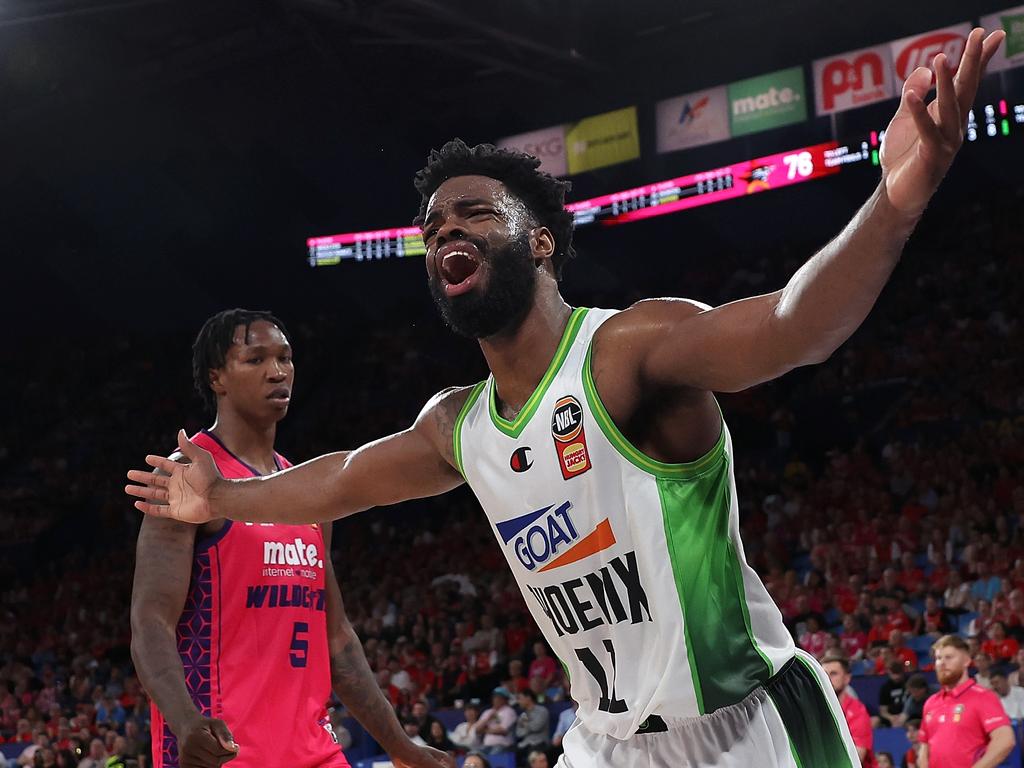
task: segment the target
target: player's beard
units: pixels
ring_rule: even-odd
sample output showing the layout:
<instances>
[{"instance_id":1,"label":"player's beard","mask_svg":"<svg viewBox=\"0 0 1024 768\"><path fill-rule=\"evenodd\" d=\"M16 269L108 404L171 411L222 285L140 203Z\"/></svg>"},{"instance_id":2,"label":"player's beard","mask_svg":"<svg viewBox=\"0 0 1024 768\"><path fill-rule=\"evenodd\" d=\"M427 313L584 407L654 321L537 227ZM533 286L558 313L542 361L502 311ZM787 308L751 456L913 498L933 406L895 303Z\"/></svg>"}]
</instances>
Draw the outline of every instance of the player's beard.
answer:
<instances>
[{"instance_id":1,"label":"player's beard","mask_svg":"<svg viewBox=\"0 0 1024 768\"><path fill-rule=\"evenodd\" d=\"M455 332L468 338L481 339L513 331L519 327L532 306L537 278L536 268L532 259L528 232L510 241L505 245L491 252L486 259L486 285L454 297L447 296L440 278L433 275L429 281L430 291L443 320Z\"/></svg>"}]
</instances>

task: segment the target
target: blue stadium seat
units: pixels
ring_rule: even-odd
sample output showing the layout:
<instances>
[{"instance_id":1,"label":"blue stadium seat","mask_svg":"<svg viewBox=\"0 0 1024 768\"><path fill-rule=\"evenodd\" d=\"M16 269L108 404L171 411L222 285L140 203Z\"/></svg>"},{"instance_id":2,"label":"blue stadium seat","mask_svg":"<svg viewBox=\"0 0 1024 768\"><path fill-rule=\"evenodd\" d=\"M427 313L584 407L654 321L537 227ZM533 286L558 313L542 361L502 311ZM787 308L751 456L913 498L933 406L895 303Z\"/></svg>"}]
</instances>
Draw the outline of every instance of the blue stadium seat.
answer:
<instances>
[{"instance_id":1,"label":"blue stadium seat","mask_svg":"<svg viewBox=\"0 0 1024 768\"><path fill-rule=\"evenodd\" d=\"M969 612L960 615L957 619L958 625L957 630L958 634L965 636L967 635L969 625L972 620L979 615L975 612Z\"/></svg>"},{"instance_id":2,"label":"blue stadium seat","mask_svg":"<svg viewBox=\"0 0 1024 768\"><path fill-rule=\"evenodd\" d=\"M915 651L918 655L927 657L931 651L931 647L934 642L933 638L926 635L911 637L907 639L907 645L911 650Z\"/></svg>"}]
</instances>

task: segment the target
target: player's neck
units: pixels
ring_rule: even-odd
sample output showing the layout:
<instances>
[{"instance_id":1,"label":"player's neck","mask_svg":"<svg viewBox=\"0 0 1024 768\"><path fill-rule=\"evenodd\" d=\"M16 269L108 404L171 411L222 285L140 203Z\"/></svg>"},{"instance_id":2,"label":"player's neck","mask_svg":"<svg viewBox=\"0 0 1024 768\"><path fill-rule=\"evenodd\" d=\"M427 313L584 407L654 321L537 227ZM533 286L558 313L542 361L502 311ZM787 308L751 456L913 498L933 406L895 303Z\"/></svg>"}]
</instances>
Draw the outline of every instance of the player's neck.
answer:
<instances>
[{"instance_id":1,"label":"player's neck","mask_svg":"<svg viewBox=\"0 0 1024 768\"><path fill-rule=\"evenodd\" d=\"M215 424L207 430L214 434L232 454L263 474L269 474L277 469L274 454L274 444L276 433L276 423L266 424L258 424L246 419L229 407L218 408Z\"/></svg>"},{"instance_id":2,"label":"player's neck","mask_svg":"<svg viewBox=\"0 0 1024 768\"><path fill-rule=\"evenodd\" d=\"M498 396L503 404L513 411L521 409L543 377L556 351L570 317L572 309L555 290L538 294L532 307L524 320L514 332L481 340L480 345L496 383Z\"/></svg>"}]
</instances>

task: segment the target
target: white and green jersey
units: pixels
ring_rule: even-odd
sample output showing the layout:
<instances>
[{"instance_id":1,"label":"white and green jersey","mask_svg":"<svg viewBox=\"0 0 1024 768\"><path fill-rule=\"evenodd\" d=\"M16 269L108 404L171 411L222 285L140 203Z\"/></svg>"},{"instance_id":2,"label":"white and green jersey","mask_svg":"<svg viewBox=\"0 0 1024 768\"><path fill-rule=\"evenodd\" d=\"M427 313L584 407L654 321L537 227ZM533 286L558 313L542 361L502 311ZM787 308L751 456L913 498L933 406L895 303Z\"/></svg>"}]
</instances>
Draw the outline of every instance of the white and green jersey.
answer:
<instances>
[{"instance_id":1,"label":"white and green jersey","mask_svg":"<svg viewBox=\"0 0 1024 768\"><path fill-rule=\"evenodd\" d=\"M579 716L589 730L622 739L634 734L649 715L692 718L740 702L794 656L794 645L780 614L755 572L747 565L739 533L731 438L724 424L717 444L702 458L686 464L667 464L651 459L629 443L609 417L594 386L590 365L591 343L597 328L615 311L576 308L547 371L517 417L509 422L498 414L493 376L473 388L455 424L454 449L458 466L483 507L536 622L570 676L572 697L580 703Z\"/></svg>"}]
</instances>

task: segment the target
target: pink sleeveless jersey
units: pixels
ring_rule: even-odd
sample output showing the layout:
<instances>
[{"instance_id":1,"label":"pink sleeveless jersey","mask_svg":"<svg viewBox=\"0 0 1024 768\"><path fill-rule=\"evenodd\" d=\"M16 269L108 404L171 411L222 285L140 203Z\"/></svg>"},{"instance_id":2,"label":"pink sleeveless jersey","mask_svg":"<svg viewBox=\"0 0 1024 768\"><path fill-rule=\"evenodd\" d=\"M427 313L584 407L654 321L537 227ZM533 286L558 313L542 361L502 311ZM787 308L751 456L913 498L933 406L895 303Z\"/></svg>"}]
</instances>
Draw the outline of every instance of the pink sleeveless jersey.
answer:
<instances>
[{"instance_id":1,"label":"pink sleeveless jersey","mask_svg":"<svg viewBox=\"0 0 1024 768\"><path fill-rule=\"evenodd\" d=\"M218 534L196 541L189 591L177 629L178 646L191 699L203 715L225 720L239 746L239 756L229 763L233 768L341 768L349 765L334 738L325 706L331 694L326 625L325 553L322 533L316 525L254 524L228 521ZM211 434L204 431L192 438L196 444L211 452L222 475L230 479L253 477L260 473L237 458ZM154 704L152 710L153 768L179 768L177 741ZM284 457L274 454L280 469L291 466Z\"/></svg>"}]
</instances>

